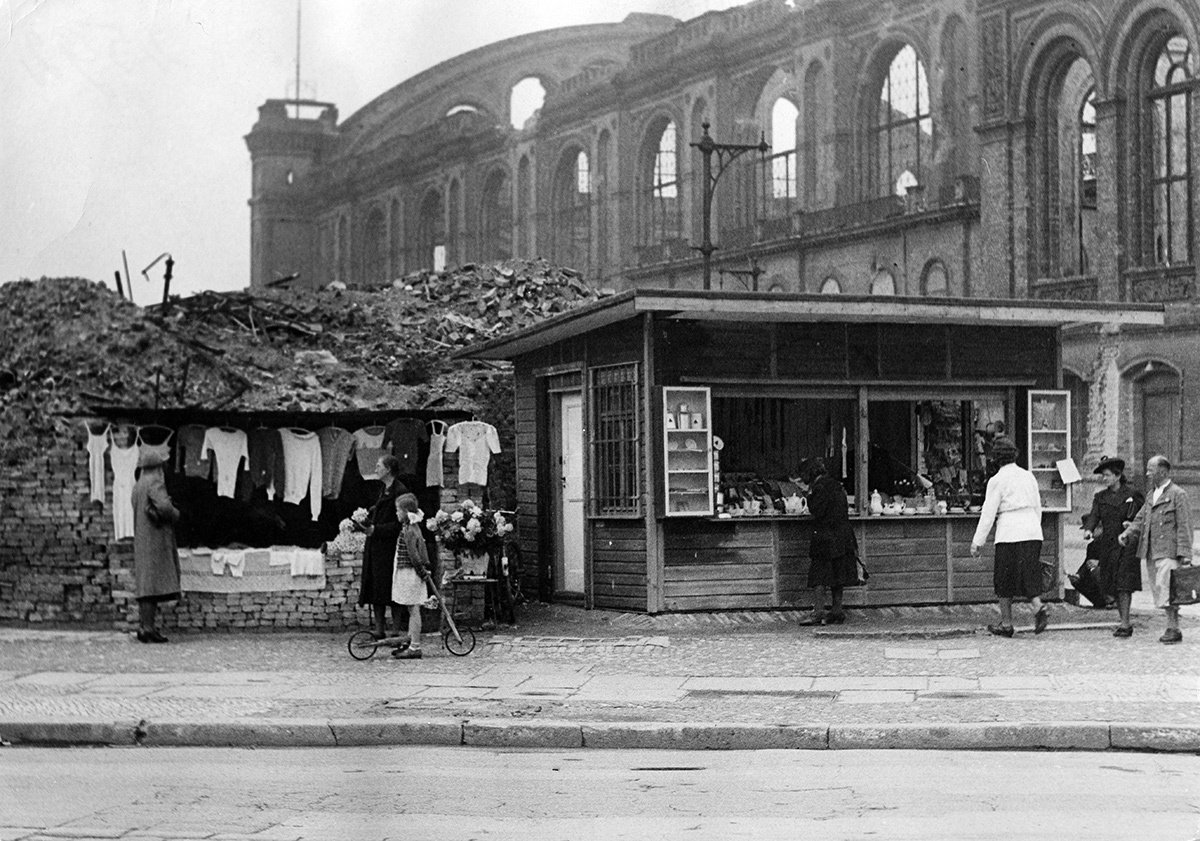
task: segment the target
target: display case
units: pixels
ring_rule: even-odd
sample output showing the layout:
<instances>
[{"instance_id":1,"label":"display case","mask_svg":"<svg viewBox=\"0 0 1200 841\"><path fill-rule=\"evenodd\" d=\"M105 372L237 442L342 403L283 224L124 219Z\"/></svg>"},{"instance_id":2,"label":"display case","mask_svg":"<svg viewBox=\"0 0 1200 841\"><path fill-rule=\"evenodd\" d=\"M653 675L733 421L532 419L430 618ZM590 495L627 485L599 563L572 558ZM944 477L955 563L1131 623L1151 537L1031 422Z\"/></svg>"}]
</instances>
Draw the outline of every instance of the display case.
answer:
<instances>
[{"instance_id":1,"label":"display case","mask_svg":"<svg viewBox=\"0 0 1200 841\"><path fill-rule=\"evenodd\" d=\"M665 486L665 516L710 516L714 514L713 499L714 481L710 390L705 387L672 388L663 387L663 403Z\"/></svg>"},{"instance_id":2,"label":"display case","mask_svg":"<svg viewBox=\"0 0 1200 841\"><path fill-rule=\"evenodd\" d=\"M1056 462L1070 458L1072 444L1070 428L1070 392L1061 390L1029 390L1028 395L1028 437L1027 448L1029 468L1037 479L1041 495L1043 510L1055 512L1069 511L1072 505L1070 485L1064 483Z\"/></svg>"}]
</instances>

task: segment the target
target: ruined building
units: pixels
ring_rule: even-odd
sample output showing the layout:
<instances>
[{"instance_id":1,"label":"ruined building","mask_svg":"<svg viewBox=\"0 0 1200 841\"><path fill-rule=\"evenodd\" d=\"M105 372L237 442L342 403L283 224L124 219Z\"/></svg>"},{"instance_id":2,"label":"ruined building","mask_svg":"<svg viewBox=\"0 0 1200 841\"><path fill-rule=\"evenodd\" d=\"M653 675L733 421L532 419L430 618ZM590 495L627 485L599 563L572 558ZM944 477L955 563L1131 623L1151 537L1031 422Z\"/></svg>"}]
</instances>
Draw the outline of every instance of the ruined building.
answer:
<instances>
[{"instance_id":1,"label":"ruined building","mask_svg":"<svg viewBox=\"0 0 1200 841\"><path fill-rule=\"evenodd\" d=\"M396 85L342 122L333 104L267 101L246 140L253 159L252 284L296 273L307 285L380 283L419 269L535 253L577 269L595 285L697 287L702 283L703 193L701 156L693 147L708 124L717 143L769 144L769 151L743 153L722 172L712 199L712 288L840 294L1165 302L1165 328L1066 329L1062 384L1073 392L1074 455L1085 469L1102 453L1122 453L1135 473L1146 455L1162 451L1180 466L1176 477L1190 485L1200 480L1200 427L1182 422L1200 409L1200 333L1196 313L1196 188L1200 7L1195 0L884 0L760 0L686 21L635 13L619 23L573 27L521 36L468 52ZM530 90L545 96L533 115L520 112ZM911 346L895 353L921 353L916 329Z\"/></svg>"}]
</instances>

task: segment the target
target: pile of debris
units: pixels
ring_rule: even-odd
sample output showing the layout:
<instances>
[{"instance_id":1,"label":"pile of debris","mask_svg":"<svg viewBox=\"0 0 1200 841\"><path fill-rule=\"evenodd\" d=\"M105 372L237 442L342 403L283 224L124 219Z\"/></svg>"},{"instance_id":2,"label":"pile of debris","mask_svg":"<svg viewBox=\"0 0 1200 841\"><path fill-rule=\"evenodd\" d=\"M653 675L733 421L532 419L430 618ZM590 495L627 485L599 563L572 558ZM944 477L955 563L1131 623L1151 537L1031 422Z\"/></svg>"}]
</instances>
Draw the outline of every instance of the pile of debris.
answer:
<instances>
[{"instance_id":1,"label":"pile of debris","mask_svg":"<svg viewBox=\"0 0 1200 841\"><path fill-rule=\"evenodd\" d=\"M249 410L332 411L410 407L465 409L490 417L511 413L511 378L505 366L452 360L452 351L518 329L608 294L588 287L575 270L554 267L543 260L512 260L488 265L468 265L443 272L417 272L380 289L211 291L142 310L99 283L76 279L47 279L0 284L0 398L0 463L16 463L46 436L57 435L69 416L99 406Z\"/></svg>"}]
</instances>

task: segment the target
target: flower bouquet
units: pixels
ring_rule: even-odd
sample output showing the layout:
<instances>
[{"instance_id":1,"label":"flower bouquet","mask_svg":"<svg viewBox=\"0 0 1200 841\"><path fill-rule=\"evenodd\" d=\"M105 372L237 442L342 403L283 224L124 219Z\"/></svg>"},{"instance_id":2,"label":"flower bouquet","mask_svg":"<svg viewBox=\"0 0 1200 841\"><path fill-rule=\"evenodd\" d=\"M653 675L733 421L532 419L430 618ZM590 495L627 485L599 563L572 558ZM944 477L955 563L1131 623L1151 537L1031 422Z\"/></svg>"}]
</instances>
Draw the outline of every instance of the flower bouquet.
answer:
<instances>
[{"instance_id":1,"label":"flower bouquet","mask_svg":"<svg viewBox=\"0 0 1200 841\"><path fill-rule=\"evenodd\" d=\"M502 548L505 536L513 531L513 526L501 512L482 508L469 499L463 501L457 511L451 512L440 510L425 522L427 530L436 536L441 546L454 553L458 558L464 574L473 575L485 575L487 569L488 553Z\"/></svg>"}]
</instances>

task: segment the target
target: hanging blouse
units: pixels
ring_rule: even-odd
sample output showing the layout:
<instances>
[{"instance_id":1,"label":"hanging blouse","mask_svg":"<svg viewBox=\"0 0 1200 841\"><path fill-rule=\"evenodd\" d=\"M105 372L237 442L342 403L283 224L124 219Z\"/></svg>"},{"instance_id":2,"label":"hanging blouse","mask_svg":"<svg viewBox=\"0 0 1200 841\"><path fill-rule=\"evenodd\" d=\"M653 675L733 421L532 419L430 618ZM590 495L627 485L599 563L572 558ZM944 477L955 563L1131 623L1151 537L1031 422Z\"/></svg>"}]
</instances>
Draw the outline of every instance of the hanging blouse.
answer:
<instances>
[{"instance_id":1,"label":"hanging blouse","mask_svg":"<svg viewBox=\"0 0 1200 841\"><path fill-rule=\"evenodd\" d=\"M383 447L383 442L386 429L381 426L371 426L362 428L353 433L356 444L355 456L360 473L364 479L378 479L377 463L380 458L388 453Z\"/></svg>"},{"instance_id":2,"label":"hanging blouse","mask_svg":"<svg viewBox=\"0 0 1200 841\"><path fill-rule=\"evenodd\" d=\"M139 454L139 447L135 442L126 447L117 447L115 440L111 440L109 454L113 475L113 507L114 539L119 540L134 537L134 513L132 499Z\"/></svg>"},{"instance_id":3,"label":"hanging blouse","mask_svg":"<svg viewBox=\"0 0 1200 841\"><path fill-rule=\"evenodd\" d=\"M445 445L447 425L444 421L436 420L429 423L429 454L426 465L426 476L425 483L427 487L441 487L444 481L443 456L443 450Z\"/></svg>"},{"instance_id":4,"label":"hanging blouse","mask_svg":"<svg viewBox=\"0 0 1200 841\"><path fill-rule=\"evenodd\" d=\"M459 467L458 480L460 484L474 484L486 486L490 456L501 452L497 431L494 426L486 423L474 421L459 422L450 427L447 433L445 452L459 452Z\"/></svg>"},{"instance_id":5,"label":"hanging blouse","mask_svg":"<svg viewBox=\"0 0 1200 841\"><path fill-rule=\"evenodd\" d=\"M217 473L217 495L229 498L235 498L238 469L244 459L248 466L249 458L246 432L232 428L212 427L206 431L202 447L205 453L211 450L214 454Z\"/></svg>"},{"instance_id":6,"label":"hanging blouse","mask_svg":"<svg viewBox=\"0 0 1200 841\"><path fill-rule=\"evenodd\" d=\"M85 427L88 433L87 449L89 456L89 470L91 501L104 503L105 499L105 465L104 454L109 449L111 424L106 424L102 432L94 433L89 425L85 421Z\"/></svg>"}]
</instances>

